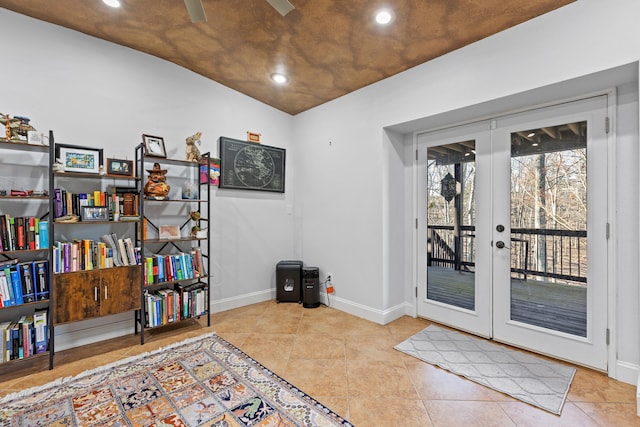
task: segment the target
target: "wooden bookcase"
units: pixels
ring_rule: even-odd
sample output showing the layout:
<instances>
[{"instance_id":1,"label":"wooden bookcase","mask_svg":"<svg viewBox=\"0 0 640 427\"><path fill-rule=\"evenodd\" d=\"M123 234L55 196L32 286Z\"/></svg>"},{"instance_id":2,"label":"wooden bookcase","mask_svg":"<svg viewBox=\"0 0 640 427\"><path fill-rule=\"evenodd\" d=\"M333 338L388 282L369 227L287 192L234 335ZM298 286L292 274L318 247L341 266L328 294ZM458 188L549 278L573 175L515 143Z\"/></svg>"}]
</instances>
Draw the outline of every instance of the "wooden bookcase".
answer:
<instances>
[{"instance_id":1,"label":"wooden bookcase","mask_svg":"<svg viewBox=\"0 0 640 427\"><path fill-rule=\"evenodd\" d=\"M211 214L210 199L210 182L207 168L202 176L200 167L209 165L210 158L209 153L204 154L201 164L182 160L148 156L142 143L136 150L136 164L139 171L151 170L155 162L167 171L167 182L172 188L167 198L162 200L143 196L146 177L140 180L140 210L143 221L143 231L138 242L142 255L142 276L140 280L140 309L136 313L136 333L139 326L141 344L144 344L145 330L159 328L196 318L207 316L207 326L211 325L210 284L209 229L208 222ZM190 189L197 188L198 198L183 198L182 189L184 183L191 183ZM190 213L195 211L199 212L201 219L197 221L192 220ZM191 236L193 226L199 227L201 232L198 236ZM166 227L174 233L160 236L160 230ZM188 271L181 276L176 270L180 265Z\"/></svg>"},{"instance_id":2,"label":"wooden bookcase","mask_svg":"<svg viewBox=\"0 0 640 427\"><path fill-rule=\"evenodd\" d=\"M116 216L115 204L121 205L114 197L119 188L132 188L137 192L140 180L138 172L130 176L111 174L56 171L52 164L49 181L51 222L50 231L51 253L50 274L52 286L51 298L52 312L52 325L56 325L126 312L140 310L139 287L142 269L133 246L141 229L141 215L129 217ZM50 158L55 159L55 144L52 133L50 139ZM81 206L95 206L96 216L84 215L88 211ZM63 220L64 215L76 214L81 217L76 221ZM121 252L118 243L122 241L123 250L127 239L131 245ZM115 244L111 245L103 236L112 236ZM66 207L61 211L59 203Z\"/></svg>"}]
</instances>

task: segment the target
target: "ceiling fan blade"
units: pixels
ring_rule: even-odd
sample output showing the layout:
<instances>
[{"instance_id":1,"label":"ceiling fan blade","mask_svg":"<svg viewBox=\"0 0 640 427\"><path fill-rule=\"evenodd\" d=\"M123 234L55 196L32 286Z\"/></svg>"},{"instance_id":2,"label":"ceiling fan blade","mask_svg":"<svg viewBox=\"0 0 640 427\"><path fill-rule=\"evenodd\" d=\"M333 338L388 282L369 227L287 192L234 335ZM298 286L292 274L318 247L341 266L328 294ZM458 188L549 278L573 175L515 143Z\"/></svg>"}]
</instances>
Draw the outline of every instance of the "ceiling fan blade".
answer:
<instances>
[{"instance_id":1,"label":"ceiling fan blade","mask_svg":"<svg viewBox=\"0 0 640 427\"><path fill-rule=\"evenodd\" d=\"M207 20L205 12L201 0L184 0L185 5L191 18L192 22L206 22Z\"/></svg>"},{"instance_id":2,"label":"ceiling fan blade","mask_svg":"<svg viewBox=\"0 0 640 427\"><path fill-rule=\"evenodd\" d=\"M274 8L283 16L284 16L291 11L295 9L295 7L287 0L265 0Z\"/></svg>"}]
</instances>

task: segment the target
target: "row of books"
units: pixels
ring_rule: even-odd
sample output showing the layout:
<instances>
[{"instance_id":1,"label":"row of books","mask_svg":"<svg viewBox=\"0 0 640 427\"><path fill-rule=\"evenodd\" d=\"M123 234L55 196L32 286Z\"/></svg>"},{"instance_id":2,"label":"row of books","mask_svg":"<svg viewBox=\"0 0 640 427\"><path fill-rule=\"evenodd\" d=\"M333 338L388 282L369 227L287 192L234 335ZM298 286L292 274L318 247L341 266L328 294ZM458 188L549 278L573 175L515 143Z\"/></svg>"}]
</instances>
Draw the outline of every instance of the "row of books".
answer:
<instances>
[{"instance_id":1,"label":"row of books","mask_svg":"<svg viewBox=\"0 0 640 427\"><path fill-rule=\"evenodd\" d=\"M37 301L40 301L49 299L49 293L48 260L43 260L20 262L16 260L11 260L8 265L6 261L0 267L0 307L9 307Z\"/></svg>"},{"instance_id":2,"label":"row of books","mask_svg":"<svg viewBox=\"0 0 640 427\"><path fill-rule=\"evenodd\" d=\"M0 343L1 349L0 362L7 362L13 360L26 358L38 354L47 352L48 334L47 310L42 311L37 311L32 315L23 316L19 319L15 321L7 321L0 324Z\"/></svg>"},{"instance_id":3,"label":"row of books","mask_svg":"<svg viewBox=\"0 0 640 427\"><path fill-rule=\"evenodd\" d=\"M0 251L31 250L43 249L49 247L49 234L48 221L41 220L37 217L12 217L6 213L0 216Z\"/></svg>"},{"instance_id":4,"label":"row of books","mask_svg":"<svg viewBox=\"0 0 640 427\"><path fill-rule=\"evenodd\" d=\"M109 219L113 221L113 215L118 214L122 216L139 216L138 199L138 195L135 189L128 189L128 191L120 190L116 188L111 192L101 191L97 190L89 193L72 193L60 188L55 188L53 193L54 205L54 218L58 218L67 215L74 214L82 218L82 208L86 206L89 207L93 206L108 207Z\"/></svg>"},{"instance_id":5,"label":"row of books","mask_svg":"<svg viewBox=\"0 0 640 427\"><path fill-rule=\"evenodd\" d=\"M206 302L207 294L206 284L202 283L197 283L188 285L176 285L175 289L163 289L152 293L145 292L146 327L151 328L177 322L189 318L200 316L206 314L207 310L207 306Z\"/></svg>"},{"instance_id":6,"label":"row of books","mask_svg":"<svg viewBox=\"0 0 640 427\"><path fill-rule=\"evenodd\" d=\"M101 237L102 241L97 241L88 239L78 240L71 242L64 242L56 241L53 248L53 255L52 260L54 273L63 273L108 268L118 266L139 265L141 256L139 247L134 247L131 238L119 238L113 233L111 234L106 234Z\"/></svg>"},{"instance_id":7,"label":"row of books","mask_svg":"<svg viewBox=\"0 0 640 427\"><path fill-rule=\"evenodd\" d=\"M202 252L199 248L194 248L188 253L183 252L176 254L155 254L144 259L145 273L145 285L184 280L193 279L205 276Z\"/></svg>"}]
</instances>

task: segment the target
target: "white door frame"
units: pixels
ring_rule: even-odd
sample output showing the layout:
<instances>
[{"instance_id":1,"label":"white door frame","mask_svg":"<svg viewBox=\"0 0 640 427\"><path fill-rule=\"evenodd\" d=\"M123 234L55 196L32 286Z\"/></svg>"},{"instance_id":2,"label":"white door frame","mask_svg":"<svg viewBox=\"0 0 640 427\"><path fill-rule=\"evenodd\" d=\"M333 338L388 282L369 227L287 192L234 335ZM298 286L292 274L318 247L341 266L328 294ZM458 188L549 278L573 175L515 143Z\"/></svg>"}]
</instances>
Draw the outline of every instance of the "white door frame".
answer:
<instances>
[{"instance_id":1,"label":"white door frame","mask_svg":"<svg viewBox=\"0 0 640 427\"><path fill-rule=\"evenodd\" d=\"M413 132L412 145L412 153L417 153L413 159L412 176L413 192L412 200L414 219L409 225L412 231L413 270L412 268L414 295L414 312L417 317L419 299L417 291L420 287L418 269L423 267L419 261L418 256L422 242L419 242L417 224L420 206L417 188L418 188L419 171L423 164L418 161L418 135L458 126L462 126L477 122L510 115L517 113L579 100L601 95L607 95L608 102L609 131L607 137L607 145L608 165L607 169L608 191L607 212L610 236L616 236L617 232L615 209L617 199L615 190L617 185L615 170L615 161L617 153L616 134L616 117L617 93L615 88L611 88L564 99L523 108L506 111L502 114L494 114L487 117L479 114L477 119L460 122L455 122L429 129ZM617 258L616 246L613 238L609 238L607 242L608 285L607 320L609 332L608 361L607 373L609 377L617 378L617 325L615 309L617 305L617 276L615 267Z\"/></svg>"}]
</instances>

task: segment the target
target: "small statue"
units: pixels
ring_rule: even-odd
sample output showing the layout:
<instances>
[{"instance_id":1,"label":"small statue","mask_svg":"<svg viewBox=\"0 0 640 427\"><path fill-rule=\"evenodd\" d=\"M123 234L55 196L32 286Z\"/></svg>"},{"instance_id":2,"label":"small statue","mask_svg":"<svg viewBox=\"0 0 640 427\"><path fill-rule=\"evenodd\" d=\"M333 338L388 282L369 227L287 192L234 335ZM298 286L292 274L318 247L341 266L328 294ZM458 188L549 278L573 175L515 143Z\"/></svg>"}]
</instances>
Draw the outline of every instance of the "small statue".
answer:
<instances>
[{"instance_id":1,"label":"small statue","mask_svg":"<svg viewBox=\"0 0 640 427\"><path fill-rule=\"evenodd\" d=\"M191 229L190 236L193 238L202 238L206 237L206 233L200 226L200 220L206 220L206 218L201 217L200 211L190 211L190 219L196 223Z\"/></svg>"},{"instance_id":2,"label":"small statue","mask_svg":"<svg viewBox=\"0 0 640 427\"><path fill-rule=\"evenodd\" d=\"M65 172L65 167L61 160L62 159L57 158L56 159L52 166L53 171L58 173Z\"/></svg>"},{"instance_id":3,"label":"small statue","mask_svg":"<svg viewBox=\"0 0 640 427\"><path fill-rule=\"evenodd\" d=\"M200 140L202 133L198 132L191 136L186 138L186 160L189 161L198 162L201 160L202 156L199 148L201 144L201 140Z\"/></svg>"},{"instance_id":4,"label":"small statue","mask_svg":"<svg viewBox=\"0 0 640 427\"><path fill-rule=\"evenodd\" d=\"M29 131L35 131L35 128L29 124L30 120L28 117L20 116L14 116L12 119L9 114L5 115L0 112L0 124L5 125L5 138L8 140L27 140L27 136Z\"/></svg>"},{"instance_id":5,"label":"small statue","mask_svg":"<svg viewBox=\"0 0 640 427\"><path fill-rule=\"evenodd\" d=\"M149 177L147 182L144 187L144 194L149 198L160 200L164 200L168 199L168 195L171 187L166 182L166 176L167 170L161 168L159 163L154 163L152 170L147 170Z\"/></svg>"}]
</instances>

